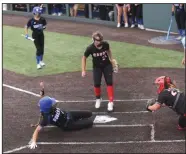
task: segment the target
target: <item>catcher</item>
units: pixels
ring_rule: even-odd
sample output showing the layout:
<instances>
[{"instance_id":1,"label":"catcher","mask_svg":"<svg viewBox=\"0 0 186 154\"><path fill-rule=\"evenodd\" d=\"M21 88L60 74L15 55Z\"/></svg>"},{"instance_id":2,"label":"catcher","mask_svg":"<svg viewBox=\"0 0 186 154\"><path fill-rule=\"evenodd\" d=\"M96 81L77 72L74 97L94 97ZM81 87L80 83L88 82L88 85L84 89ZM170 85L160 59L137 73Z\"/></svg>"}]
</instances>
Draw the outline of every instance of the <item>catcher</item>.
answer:
<instances>
[{"instance_id":1,"label":"catcher","mask_svg":"<svg viewBox=\"0 0 186 154\"><path fill-rule=\"evenodd\" d=\"M108 111L113 111L113 105L114 107L113 101L114 97L113 82L113 71L117 73L118 71L118 65L115 59L112 58L112 54L110 48L109 43L103 40L103 35L98 31L96 32L94 32L92 36L93 42L92 44L87 47L83 57L82 58L82 77L85 77L86 73L86 61L89 56L92 55L93 61L93 74L94 86L94 90L96 98L96 101L95 108L100 108L101 100L101 82L102 76L103 74L107 85L107 91L109 100L108 107Z\"/></svg>"},{"instance_id":2,"label":"catcher","mask_svg":"<svg viewBox=\"0 0 186 154\"><path fill-rule=\"evenodd\" d=\"M38 104L41 113L40 116L38 123L34 125L32 124L31 123L31 127L36 127L31 140L29 143L29 148L31 149L35 149L37 146L36 142L38 137L38 135L42 128L48 125L52 125L56 126L65 131L78 130L91 127L93 126L93 121L90 119L88 119L92 116L92 112L88 111L65 111L60 109L55 106L57 106L57 102L55 99L48 96L44 96L44 85L42 81L40 84L40 85L42 88L40 92L41 99L40 99Z\"/></svg>"},{"instance_id":3,"label":"catcher","mask_svg":"<svg viewBox=\"0 0 186 154\"><path fill-rule=\"evenodd\" d=\"M181 130L186 129L186 109L185 94L178 89L177 90L175 82L172 81L170 77L165 76L161 76L156 79L154 83L157 86L158 90L158 97L156 101L156 99L152 99L147 102L147 104L146 109L151 112L159 109L163 106L167 106L169 107L179 115L180 115L178 123L178 129Z\"/></svg>"}]
</instances>

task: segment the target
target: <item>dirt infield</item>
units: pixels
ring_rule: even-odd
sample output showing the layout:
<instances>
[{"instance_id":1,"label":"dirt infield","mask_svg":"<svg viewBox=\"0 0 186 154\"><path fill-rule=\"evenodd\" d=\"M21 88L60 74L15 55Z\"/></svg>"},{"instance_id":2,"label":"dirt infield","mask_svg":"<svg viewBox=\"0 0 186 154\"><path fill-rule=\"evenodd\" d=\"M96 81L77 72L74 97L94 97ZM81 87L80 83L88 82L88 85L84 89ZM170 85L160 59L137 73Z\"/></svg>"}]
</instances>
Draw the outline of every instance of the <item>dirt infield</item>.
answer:
<instances>
[{"instance_id":1,"label":"dirt infield","mask_svg":"<svg viewBox=\"0 0 186 154\"><path fill-rule=\"evenodd\" d=\"M64 133L56 128L47 128L39 135L39 144L37 149L32 151L25 147L29 141L33 132L33 128L30 128L30 124L36 122L39 111L36 103L38 99L37 97L5 87L3 89L3 151L6 151L21 147L17 152L26 153L57 153L77 153L88 152L93 153L97 152L102 153L128 153L137 152L142 153L146 152L151 153L167 153L165 152L181 153L185 153L185 142L181 141L185 139L184 132L176 130L178 117L171 109L164 108L157 112L154 117L151 113L123 113L127 112L145 111L145 101L129 101L133 99L145 99L154 97L156 91L152 84L155 77L162 75L168 75L177 80L178 87L184 91L185 85L185 74L184 69L155 69L147 68L137 69L121 69L119 73L114 75L115 91L115 99L120 99L121 102L115 102L115 112L121 113L111 113L110 115L117 118L117 121L109 123L109 125L131 125L140 124L145 126L134 127L136 126L119 128L94 128L77 132ZM3 83L12 86L36 93L40 91L38 84L41 80L45 82L46 90L47 94L61 100L72 100L77 101L94 100L92 78L92 73L88 72L87 78L81 78L81 72L68 73L39 77L28 77L5 70L3 70ZM161 35L163 34L143 31L136 29L119 29L95 25L77 23L62 21L48 20L48 25L47 30L57 32L77 35L90 36L93 31L98 30L102 31L104 35L107 39L132 43L143 45L151 46L147 40L152 37ZM97 113L106 111L106 103L103 103L102 107L98 112L94 108L94 101L90 102L81 102L61 103L59 108L70 109L77 109L90 110ZM9 25L23 27L28 18L19 16L3 15L3 25ZM150 124L154 125L155 134L154 139L158 141L168 140L168 142L151 143L152 131ZM152 46L157 47L182 51L182 47L178 45L167 46ZM107 99L106 88L103 81L103 99ZM102 144L99 142L110 142L114 144L108 143ZM138 140L144 142L139 144ZM177 140L177 142L171 142L173 140ZM81 144L78 142L85 142Z\"/></svg>"}]
</instances>

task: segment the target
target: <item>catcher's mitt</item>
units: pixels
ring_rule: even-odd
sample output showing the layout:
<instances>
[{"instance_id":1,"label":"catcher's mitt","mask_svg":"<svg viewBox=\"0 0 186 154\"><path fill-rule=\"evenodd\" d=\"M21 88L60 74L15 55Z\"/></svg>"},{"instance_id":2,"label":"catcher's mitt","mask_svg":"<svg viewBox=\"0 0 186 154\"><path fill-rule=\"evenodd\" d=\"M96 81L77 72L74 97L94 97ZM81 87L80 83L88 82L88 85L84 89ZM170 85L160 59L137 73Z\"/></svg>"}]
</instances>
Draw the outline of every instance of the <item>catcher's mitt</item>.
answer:
<instances>
[{"instance_id":1,"label":"catcher's mitt","mask_svg":"<svg viewBox=\"0 0 186 154\"><path fill-rule=\"evenodd\" d=\"M148 107L154 105L156 103L156 99L152 98L153 99L148 100L146 106L146 110L150 112L152 112L152 111L148 109Z\"/></svg>"},{"instance_id":2,"label":"catcher's mitt","mask_svg":"<svg viewBox=\"0 0 186 154\"><path fill-rule=\"evenodd\" d=\"M118 73L119 67L119 66L116 60L114 59L112 59L111 62L113 67L113 71L116 73Z\"/></svg>"}]
</instances>

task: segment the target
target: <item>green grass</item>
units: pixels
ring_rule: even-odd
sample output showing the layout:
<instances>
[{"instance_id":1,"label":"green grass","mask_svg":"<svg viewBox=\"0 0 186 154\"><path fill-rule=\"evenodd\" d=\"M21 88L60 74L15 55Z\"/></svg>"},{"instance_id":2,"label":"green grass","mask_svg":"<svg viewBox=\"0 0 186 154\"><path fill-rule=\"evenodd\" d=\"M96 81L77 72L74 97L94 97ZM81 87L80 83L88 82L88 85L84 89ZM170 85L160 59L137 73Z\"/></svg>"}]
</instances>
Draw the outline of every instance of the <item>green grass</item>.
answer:
<instances>
[{"instance_id":1,"label":"green grass","mask_svg":"<svg viewBox=\"0 0 186 154\"><path fill-rule=\"evenodd\" d=\"M35 49L34 43L25 39L25 38L20 35L24 33L24 29L7 26L3 26L3 68L18 73L30 76L37 76L54 74L67 72L80 71L81 69L81 58L85 50L86 46L91 43L91 38L87 37L78 36L49 32L45 31L45 53L44 60L46 64L45 68L41 70L36 70ZM182 67L180 63L184 53L174 51L155 48L137 45L125 43L121 42L109 41L113 54L113 55L117 60L121 68L154 67L178 68ZM87 71L92 69L91 59L91 55L88 61Z\"/></svg>"}]
</instances>

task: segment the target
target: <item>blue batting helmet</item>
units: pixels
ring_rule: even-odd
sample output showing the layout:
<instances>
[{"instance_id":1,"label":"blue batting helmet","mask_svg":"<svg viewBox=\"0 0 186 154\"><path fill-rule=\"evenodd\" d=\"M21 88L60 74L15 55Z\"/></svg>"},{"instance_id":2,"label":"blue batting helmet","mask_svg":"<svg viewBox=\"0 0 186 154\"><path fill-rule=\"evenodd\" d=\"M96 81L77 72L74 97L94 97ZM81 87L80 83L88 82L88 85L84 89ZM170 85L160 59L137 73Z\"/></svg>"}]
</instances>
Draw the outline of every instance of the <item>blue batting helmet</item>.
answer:
<instances>
[{"instance_id":1,"label":"blue batting helmet","mask_svg":"<svg viewBox=\"0 0 186 154\"><path fill-rule=\"evenodd\" d=\"M49 113L53 105L56 104L56 100L53 98L48 97L50 96L44 96L46 97L41 98L38 104L40 108L40 112L47 113Z\"/></svg>"},{"instance_id":2,"label":"blue batting helmet","mask_svg":"<svg viewBox=\"0 0 186 154\"><path fill-rule=\"evenodd\" d=\"M42 8L40 7L34 7L32 12L34 15L37 14L42 14Z\"/></svg>"}]
</instances>

